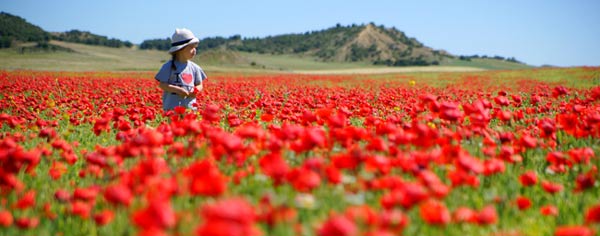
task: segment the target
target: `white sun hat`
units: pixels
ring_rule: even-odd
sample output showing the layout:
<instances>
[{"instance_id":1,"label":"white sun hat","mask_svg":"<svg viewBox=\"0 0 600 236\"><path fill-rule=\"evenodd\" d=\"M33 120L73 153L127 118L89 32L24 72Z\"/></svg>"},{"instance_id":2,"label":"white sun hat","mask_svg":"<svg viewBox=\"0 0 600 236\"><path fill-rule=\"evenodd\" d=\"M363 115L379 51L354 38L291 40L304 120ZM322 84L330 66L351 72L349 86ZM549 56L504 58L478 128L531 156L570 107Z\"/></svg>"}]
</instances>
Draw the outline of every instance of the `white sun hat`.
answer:
<instances>
[{"instance_id":1,"label":"white sun hat","mask_svg":"<svg viewBox=\"0 0 600 236\"><path fill-rule=\"evenodd\" d=\"M171 48L169 49L169 53L173 53L185 47L190 44L197 43L199 43L199 39L195 37L193 33L188 29L183 28L181 29L176 29L174 33L171 38Z\"/></svg>"}]
</instances>

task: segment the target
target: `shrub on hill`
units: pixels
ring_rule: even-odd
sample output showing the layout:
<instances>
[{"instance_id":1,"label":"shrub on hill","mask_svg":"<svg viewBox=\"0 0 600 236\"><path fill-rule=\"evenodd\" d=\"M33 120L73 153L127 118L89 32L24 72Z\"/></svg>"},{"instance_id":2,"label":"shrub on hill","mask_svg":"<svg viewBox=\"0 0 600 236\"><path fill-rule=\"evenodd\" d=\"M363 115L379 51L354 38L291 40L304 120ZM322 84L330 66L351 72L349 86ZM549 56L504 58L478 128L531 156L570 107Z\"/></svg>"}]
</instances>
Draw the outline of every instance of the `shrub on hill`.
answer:
<instances>
[{"instance_id":1,"label":"shrub on hill","mask_svg":"<svg viewBox=\"0 0 600 236\"><path fill-rule=\"evenodd\" d=\"M134 45L128 41L122 41L118 39L113 38L109 38L105 36L97 35L89 32L76 30L72 30L65 32L59 33L55 33L52 35L52 39L69 42L86 44L89 45L95 45L111 47L117 48L124 47L131 47Z\"/></svg>"},{"instance_id":2,"label":"shrub on hill","mask_svg":"<svg viewBox=\"0 0 600 236\"><path fill-rule=\"evenodd\" d=\"M48 41L50 37L49 34L39 27L29 23L24 19L20 17L9 14L10 13L0 12L0 48L5 48L10 47L16 42L44 42Z\"/></svg>"},{"instance_id":3,"label":"shrub on hill","mask_svg":"<svg viewBox=\"0 0 600 236\"><path fill-rule=\"evenodd\" d=\"M486 55L478 56L480 55L475 55L467 56L463 55L458 57L460 58L458 59L465 61L470 61L473 59L480 59L478 58L485 59L492 59L502 61L504 61L516 63L523 63L514 57L511 57L507 58L500 56L496 55L492 57Z\"/></svg>"},{"instance_id":4,"label":"shrub on hill","mask_svg":"<svg viewBox=\"0 0 600 236\"><path fill-rule=\"evenodd\" d=\"M19 46L15 47L15 49L18 53L23 54L39 53L50 52L75 52L75 51L69 48L63 47L45 42L39 42L32 46Z\"/></svg>"}]
</instances>

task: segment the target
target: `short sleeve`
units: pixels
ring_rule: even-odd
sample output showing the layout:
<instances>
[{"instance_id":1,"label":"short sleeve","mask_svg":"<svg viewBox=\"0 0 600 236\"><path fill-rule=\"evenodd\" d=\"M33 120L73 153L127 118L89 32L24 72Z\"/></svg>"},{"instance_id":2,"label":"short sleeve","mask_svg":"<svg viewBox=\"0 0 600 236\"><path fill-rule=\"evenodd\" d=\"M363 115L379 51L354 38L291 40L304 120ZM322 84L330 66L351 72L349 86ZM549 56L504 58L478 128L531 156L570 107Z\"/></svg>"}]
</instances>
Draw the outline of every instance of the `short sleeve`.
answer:
<instances>
[{"instance_id":1,"label":"short sleeve","mask_svg":"<svg viewBox=\"0 0 600 236\"><path fill-rule=\"evenodd\" d=\"M195 81L195 85L198 85L202 83L207 77L204 71L199 67L198 68L196 71L195 79L196 77L197 79Z\"/></svg>"},{"instance_id":2,"label":"short sleeve","mask_svg":"<svg viewBox=\"0 0 600 236\"><path fill-rule=\"evenodd\" d=\"M170 63L165 63L167 64L164 64L155 76L155 79L160 82L167 83L168 83L171 74L171 70L169 66L167 65Z\"/></svg>"}]
</instances>

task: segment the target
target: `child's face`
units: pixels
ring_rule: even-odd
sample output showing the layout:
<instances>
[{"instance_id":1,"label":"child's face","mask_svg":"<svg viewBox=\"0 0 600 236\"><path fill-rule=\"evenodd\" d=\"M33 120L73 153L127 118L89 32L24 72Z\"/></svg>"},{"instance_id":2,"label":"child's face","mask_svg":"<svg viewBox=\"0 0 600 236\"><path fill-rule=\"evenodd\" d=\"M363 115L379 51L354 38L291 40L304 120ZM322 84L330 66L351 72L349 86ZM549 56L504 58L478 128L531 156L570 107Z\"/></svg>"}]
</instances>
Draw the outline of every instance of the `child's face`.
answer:
<instances>
[{"instance_id":1,"label":"child's face","mask_svg":"<svg viewBox=\"0 0 600 236\"><path fill-rule=\"evenodd\" d=\"M178 54L180 55L180 59L181 58L188 60L192 59L196 54L196 47L199 45L196 43L194 44L192 44L188 45L179 51Z\"/></svg>"}]
</instances>

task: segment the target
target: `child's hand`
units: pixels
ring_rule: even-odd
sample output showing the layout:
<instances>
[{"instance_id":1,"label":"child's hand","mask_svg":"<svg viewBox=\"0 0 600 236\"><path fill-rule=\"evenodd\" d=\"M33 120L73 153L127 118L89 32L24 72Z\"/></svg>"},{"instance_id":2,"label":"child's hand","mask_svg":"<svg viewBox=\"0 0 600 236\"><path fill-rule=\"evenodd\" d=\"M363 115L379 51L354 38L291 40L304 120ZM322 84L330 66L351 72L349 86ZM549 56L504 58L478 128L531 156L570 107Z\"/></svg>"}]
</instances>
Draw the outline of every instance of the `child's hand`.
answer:
<instances>
[{"instance_id":1,"label":"child's hand","mask_svg":"<svg viewBox=\"0 0 600 236\"><path fill-rule=\"evenodd\" d=\"M192 88L188 95L188 96L192 98L196 98L197 92L195 88Z\"/></svg>"},{"instance_id":2,"label":"child's hand","mask_svg":"<svg viewBox=\"0 0 600 236\"><path fill-rule=\"evenodd\" d=\"M192 90L193 96L196 97L200 96L200 94L203 89L203 85L202 84L195 86Z\"/></svg>"},{"instance_id":3,"label":"child's hand","mask_svg":"<svg viewBox=\"0 0 600 236\"><path fill-rule=\"evenodd\" d=\"M182 87L177 87L177 91L178 89L177 93L178 95L185 98L185 97L189 97L190 96L190 92L186 91L188 90Z\"/></svg>"},{"instance_id":4,"label":"child's hand","mask_svg":"<svg viewBox=\"0 0 600 236\"><path fill-rule=\"evenodd\" d=\"M199 96L201 91L202 91L202 85L198 85L200 86L193 87L191 93L190 91L189 96L195 98Z\"/></svg>"}]
</instances>

